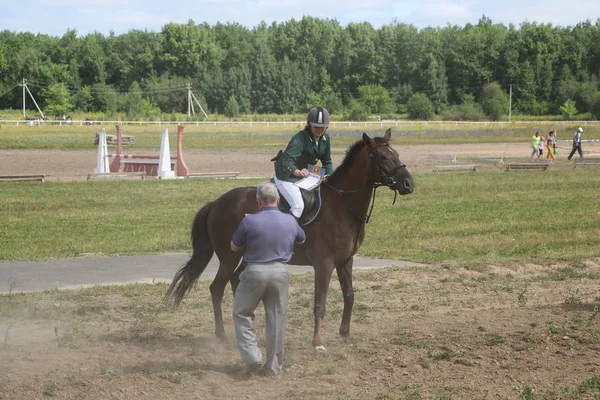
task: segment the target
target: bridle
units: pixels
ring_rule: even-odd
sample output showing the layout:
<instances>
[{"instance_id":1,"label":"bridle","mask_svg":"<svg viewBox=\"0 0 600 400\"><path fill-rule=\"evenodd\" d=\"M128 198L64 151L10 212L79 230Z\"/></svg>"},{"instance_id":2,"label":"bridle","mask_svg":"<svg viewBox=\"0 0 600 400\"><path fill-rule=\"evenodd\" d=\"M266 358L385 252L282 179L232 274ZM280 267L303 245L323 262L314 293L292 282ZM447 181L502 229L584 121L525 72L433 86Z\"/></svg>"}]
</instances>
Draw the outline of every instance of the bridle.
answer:
<instances>
[{"instance_id":1,"label":"bridle","mask_svg":"<svg viewBox=\"0 0 600 400\"><path fill-rule=\"evenodd\" d=\"M347 194L351 194L359 192L368 187L367 183L357 189L351 190L343 190L335 188L325 181L323 183L341 196L350 212L363 224L367 224L370 220L375 203L376 191L380 186L386 186L393 190L394 190L394 199L392 205L395 204L398 192L393 188L397 183L393 176L398 170L407 168L405 164L401 162L390 172L386 172L380 163L379 159L375 155L375 151L378 147L389 146L389 143L382 143L369 148L369 157L371 160L371 169L375 169L383 178L383 182L375 182L371 185L372 193L372 202L368 214L362 217L357 214L352 207L345 196Z\"/></svg>"}]
</instances>

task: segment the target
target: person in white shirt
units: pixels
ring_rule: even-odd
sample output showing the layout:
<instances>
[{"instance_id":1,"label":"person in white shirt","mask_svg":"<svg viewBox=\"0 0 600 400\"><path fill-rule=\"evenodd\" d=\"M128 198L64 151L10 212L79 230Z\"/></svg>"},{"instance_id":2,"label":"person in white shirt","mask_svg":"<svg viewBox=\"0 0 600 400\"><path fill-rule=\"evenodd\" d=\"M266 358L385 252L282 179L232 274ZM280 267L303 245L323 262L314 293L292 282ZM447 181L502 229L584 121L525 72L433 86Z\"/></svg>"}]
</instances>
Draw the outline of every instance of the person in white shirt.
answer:
<instances>
[{"instance_id":1,"label":"person in white shirt","mask_svg":"<svg viewBox=\"0 0 600 400\"><path fill-rule=\"evenodd\" d=\"M581 134L583 130L580 126L577 131L573 137L573 147L571 152L569 156L568 155L568 160L572 160L571 159L576 151L579 153L580 158L583 158L583 154L581 146Z\"/></svg>"}]
</instances>

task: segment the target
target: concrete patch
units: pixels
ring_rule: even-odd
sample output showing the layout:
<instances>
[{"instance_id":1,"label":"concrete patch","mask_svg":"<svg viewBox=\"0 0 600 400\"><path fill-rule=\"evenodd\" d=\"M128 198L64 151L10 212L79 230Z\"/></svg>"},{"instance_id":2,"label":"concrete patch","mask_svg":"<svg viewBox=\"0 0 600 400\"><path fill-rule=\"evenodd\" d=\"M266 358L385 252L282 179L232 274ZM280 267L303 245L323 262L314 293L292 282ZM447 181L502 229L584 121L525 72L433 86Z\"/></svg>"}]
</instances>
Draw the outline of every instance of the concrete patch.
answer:
<instances>
[{"instance_id":1,"label":"concrete patch","mask_svg":"<svg viewBox=\"0 0 600 400\"><path fill-rule=\"evenodd\" d=\"M37 262L26 262L0 263L0 293L41 291L51 289L72 289L100 285L107 285L137 283L171 282L177 270L189 259L190 255L186 253L170 253L159 255L145 255L41 261ZM421 264L398 260L374 259L355 257L353 268L358 269L381 268L396 266L412 266ZM218 267L218 259L213 257L200 279L205 280L212 280L216 274ZM310 273L314 270L310 266L290 266L290 271L295 274Z\"/></svg>"}]
</instances>

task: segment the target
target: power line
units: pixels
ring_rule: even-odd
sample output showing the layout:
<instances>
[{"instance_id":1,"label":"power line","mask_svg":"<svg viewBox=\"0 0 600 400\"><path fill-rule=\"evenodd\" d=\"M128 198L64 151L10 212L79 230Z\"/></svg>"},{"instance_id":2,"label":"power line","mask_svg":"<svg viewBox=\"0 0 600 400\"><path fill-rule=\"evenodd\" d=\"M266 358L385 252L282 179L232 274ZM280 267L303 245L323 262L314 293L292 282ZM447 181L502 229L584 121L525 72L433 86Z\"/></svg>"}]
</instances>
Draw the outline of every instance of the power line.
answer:
<instances>
[{"instance_id":1,"label":"power line","mask_svg":"<svg viewBox=\"0 0 600 400\"><path fill-rule=\"evenodd\" d=\"M15 88L19 86L17 85L14 86L10 89L1 94L0 93L0 97L1 97L6 94L13 90Z\"/></svg>"},{"instance_id":2,"label":"power line","mask_svg":"<svg viewBox=\"0 0 600 400\"><path fill-rule=\"evenodd\" d=\"M186 91L186 86L165 86L147 90L133 92L125 90L119 90L115 89L111 90L96 90L90 89L90 93L99 94L111 93L124 94L138 94L142 95L146 94L163 93L175 92L182 91ZM52 85L41 85L32 83L28 83L28 85L43 89L49 89ZM79 93L83 92L83 89L73 89L65 88L70 93Z\"/></svg>"}]
</instances>

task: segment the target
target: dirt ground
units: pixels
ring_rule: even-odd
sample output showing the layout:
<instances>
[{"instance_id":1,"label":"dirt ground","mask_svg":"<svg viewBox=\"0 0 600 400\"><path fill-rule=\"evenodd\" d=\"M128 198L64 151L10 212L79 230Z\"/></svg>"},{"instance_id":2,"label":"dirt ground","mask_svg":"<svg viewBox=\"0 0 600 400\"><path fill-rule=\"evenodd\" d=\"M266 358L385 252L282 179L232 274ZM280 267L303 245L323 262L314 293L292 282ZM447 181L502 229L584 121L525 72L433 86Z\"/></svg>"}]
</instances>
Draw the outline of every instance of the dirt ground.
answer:
<instances>
[{"instance_id":1,"label":"dirt ground","mask_svg":"<svg viewBox=\"0 0 600 400\"><path fill-rule=\"evenodd\" d=\"M244 373L232 334L230 291L225 294L224 313L229 339L223 343L213 337L214 324L207 282L201 282L176 312L161 303L166 284L84 289L63 294L51 291L28 303L15 294L0 303L0 400L55 398L66 399L418 399L593 399L600 395L600 322L598 280L600 276L600 258L576 264L493 266L470 268L440 265L355 272L355 303L350 337L342 338L337 333L343 307L340 288L332 281L323 340L329 352L317 355L312 348L312 274L292 276L284 371L281 378L249 377ZM259 309L256 316L257 331L264 353L264 313Z\"/></svg>"},{"instance_id":2,"label":"dirt ground","mask_svg":"<svg viewBox=\"0 0 600 400\"><path fill-rule=\"evenodd\" d=\"M93 150L74 150L70 151L50 150L0 150L0 175L46 174L49 181L85 180L93 171L96 165L97 152ZM472 156L500 156L508 158L526 158L531 154L527 143L512 143L507 144L426 145L402 146L398 144L393 145L400 155L400 159L406 164L411 172L431 172L434 163L427 160L431 154L452 154L457 156L458 164L473 164ZM266 177L272 174L273 167L270 158L274 155L272 150L246 152L238 151L229 153L198 149L184 150L185 162L191 172L239 172L239 177ZM586 143L584 149L588 154L600 155L600 143ZM345 149L339 148L332 151L334 165L339 165L343 158ZM566 164L567 149L560 151L558 162ZM477 168L484 170L493 166L482 164ZM143 151L130 151L134 154L139 153L143 155Z\"/></svg>"}]
</instances>

